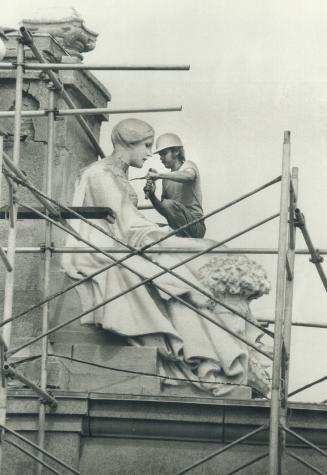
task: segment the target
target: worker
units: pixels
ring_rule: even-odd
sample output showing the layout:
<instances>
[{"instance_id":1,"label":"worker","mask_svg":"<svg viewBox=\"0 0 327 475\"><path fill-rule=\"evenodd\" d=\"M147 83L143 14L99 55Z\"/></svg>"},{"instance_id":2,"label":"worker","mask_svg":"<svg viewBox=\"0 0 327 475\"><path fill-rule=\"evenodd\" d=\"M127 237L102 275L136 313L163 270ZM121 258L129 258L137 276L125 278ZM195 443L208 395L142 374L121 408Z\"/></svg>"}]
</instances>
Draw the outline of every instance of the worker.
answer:
<instances>
[{"instance_id":1,"label":"worker","mask_svg":"<svg viewBox=\"0 0 327 475\"><path fill-rule=\"evenodd\" d=\"M162 164L171 171L167 173L160 173L153 169L150 169L147 176L147 181L144 190L154 207L161 215L165 217L170 227L175 230L202 217L203 217L202 200L202 196L199 171L196 165L191 161L185 159L184 147L179 136L173 133L166 133L158 137L154 154L159 154ZM204 237L206 230L203 219L177 232L176 235L182 237L187 237L200 238ZM162 178L162 193L161 200L157 199L155 181Z\"/></svg>"}]
</instances>

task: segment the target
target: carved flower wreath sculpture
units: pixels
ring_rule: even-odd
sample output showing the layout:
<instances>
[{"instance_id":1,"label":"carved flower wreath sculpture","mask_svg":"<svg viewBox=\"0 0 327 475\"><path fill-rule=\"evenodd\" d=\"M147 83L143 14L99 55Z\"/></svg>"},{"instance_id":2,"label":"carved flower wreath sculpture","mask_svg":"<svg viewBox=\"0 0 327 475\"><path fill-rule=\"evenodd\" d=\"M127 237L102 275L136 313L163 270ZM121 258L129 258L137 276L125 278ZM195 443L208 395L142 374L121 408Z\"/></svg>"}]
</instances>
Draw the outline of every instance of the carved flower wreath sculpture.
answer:
<instances>
[{"instance_id":1,"label":"carved flower wreath sculpture","mask_svg":"<svg viewBox=\"0 0 327 475\"><path fill-rule=\"evenodd\" d=\"M243 296L249 300L257 298L269 293L271 286L266 273L262 266L251 260L245 256L227 256L223 255L212 258L198 270L198 277L204 286L211 292L213 296L218 297L222 294L227 294Z\"/></svg>"}]
</instances>

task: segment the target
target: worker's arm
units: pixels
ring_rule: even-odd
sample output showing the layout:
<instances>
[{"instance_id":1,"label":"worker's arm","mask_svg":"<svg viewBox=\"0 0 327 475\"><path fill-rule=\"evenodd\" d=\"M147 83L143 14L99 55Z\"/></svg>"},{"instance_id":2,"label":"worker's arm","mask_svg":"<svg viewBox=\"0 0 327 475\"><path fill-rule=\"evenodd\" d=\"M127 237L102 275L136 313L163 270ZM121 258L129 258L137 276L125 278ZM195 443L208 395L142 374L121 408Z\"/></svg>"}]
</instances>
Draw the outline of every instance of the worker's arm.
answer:
<instances>
[{"instance_id":1,"label":"worker's arm","mask_svg":"<svg viewBox=\"0 0 327 475\"><path fill-rule=\"evenodd\" d=\"M187 168L183 170L179 170L167 173L161 173L150 171L148 173L148 177L153 180L161 179L165 179L181 183L191 182L195 180L196 178L196 171L192 168Z\"/></svg>"}]
</instances>

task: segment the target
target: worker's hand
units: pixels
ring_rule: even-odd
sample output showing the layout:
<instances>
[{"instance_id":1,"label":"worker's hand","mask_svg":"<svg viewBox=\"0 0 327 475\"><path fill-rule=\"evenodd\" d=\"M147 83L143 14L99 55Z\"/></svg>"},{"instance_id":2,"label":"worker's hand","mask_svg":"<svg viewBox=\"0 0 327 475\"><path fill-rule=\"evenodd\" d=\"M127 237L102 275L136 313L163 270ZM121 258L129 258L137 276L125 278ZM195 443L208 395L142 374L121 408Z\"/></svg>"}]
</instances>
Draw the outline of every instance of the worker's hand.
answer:
<instances>
[{"instance_id":1,"label":"worker's hand","mask_svg":"<svg viewBox=\"0 0 327 475\"><path fill-rule=\"evenodd\" d=\"M147 176L147 178L152 180L154 181L158 179L159 179L159 174L156 169L150 168L146 176Z\"/></svg>"},{"instance_id":2,"label":"worker's hand","mask_svg":"<svg viewBox=\"0 0 327 475\"><path fill-rule=\"evenodd\" d=\"M147 179L145 186L143 189L144 193L149 196L150 195L154 195L156 190L156 185L153 179Z\"/></svg>"}]
</instances>

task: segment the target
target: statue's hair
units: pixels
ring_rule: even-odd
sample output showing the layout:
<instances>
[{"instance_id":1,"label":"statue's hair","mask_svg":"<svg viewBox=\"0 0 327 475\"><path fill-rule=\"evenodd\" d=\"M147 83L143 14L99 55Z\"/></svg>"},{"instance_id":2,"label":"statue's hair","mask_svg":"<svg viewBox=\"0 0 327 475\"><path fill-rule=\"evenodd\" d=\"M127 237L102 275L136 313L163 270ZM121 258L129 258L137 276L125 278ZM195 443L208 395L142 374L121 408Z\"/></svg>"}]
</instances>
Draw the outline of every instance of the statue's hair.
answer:
<instances>
[{"instance_id":1,"label":"statue's hair","mask_svg":"<svg viewBox=\"0 0 327 475\"><path fill-rule=\"evenodd\" d=\"M135 144L149 138L153 138L154 134L154 129L147 123L139 119L133 118L121 120L113 129L111 135L112 142L114 146L119 145L126 147L130 147Z\"/></svg>"}]
</instances>

